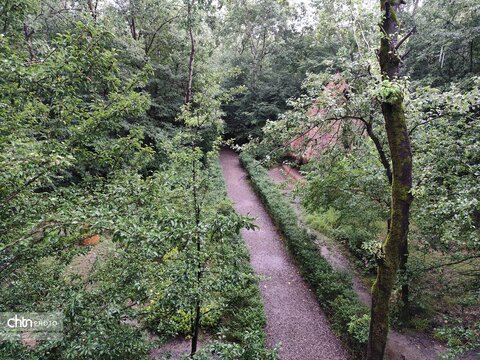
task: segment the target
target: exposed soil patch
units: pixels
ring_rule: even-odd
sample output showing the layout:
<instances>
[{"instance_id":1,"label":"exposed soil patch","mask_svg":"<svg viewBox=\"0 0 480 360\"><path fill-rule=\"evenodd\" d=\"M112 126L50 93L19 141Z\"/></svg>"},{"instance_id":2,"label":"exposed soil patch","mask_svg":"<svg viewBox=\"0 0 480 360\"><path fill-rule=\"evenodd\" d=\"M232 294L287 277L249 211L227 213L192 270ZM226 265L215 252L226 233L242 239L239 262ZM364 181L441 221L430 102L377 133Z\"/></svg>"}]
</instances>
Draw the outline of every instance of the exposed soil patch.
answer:
<instances>
[{"instance_id":1,"label":"exposed soil patch","mask_svg":"<svg viewBox=\"0 0 480 360\"><path fill-rule=\"evenodd\" d=\"M83 255L79 255L73 258L71 262L66 268L64 272L65 276L69 277L73 275L77 275L81 277L85 282L91 273L96 262L102 257L107 256L112 249L112 244L109 239L105 238L100 241L100 235L96 235L92 237L84 240L88 240L88 244L81 244L84 245L90 245L91 249L87 253Z\"/></svg>"},{"instance_id":2,"label":"exposed soil patch","mask_svg":"<svg viewBox=\"0 0 480 360\"><path fill-rule=\"evenodd\" d=\"M256 274L261 276L260 288L265 308L267 320L266 332L267 336L267 346L272 347L281 343L280 358L287 360L324 360L349 359L348 354L337 337L331 331L328 320L323 312L310 288L300 275L292 259L288 253L277 230L262 203L249 184L245 170L241 167L237 154L231 150L223 149L220 155L220 160L227 186L228 195L234 202L235 208L240 214L254 217L259 230L255 231L242 231L242 235L250 252L252 266Z\"/></svg>"},{"instance_id":3,"label":"exposed soil patch","mask_svg":"<svg viewBox=\"0 0 480 360\"><path fill-rule=\"evenodd\" d=\"M178 337L171 339L161 346L150 351L150 359L161 359L166 358L177 359L183 356L189 356L191 349L191 340L186 339L183 337ZM202 348L204 344L208 341L208 337L204 334L200 334L198 344L198 348Z\"/></svg>"}]
</instances>

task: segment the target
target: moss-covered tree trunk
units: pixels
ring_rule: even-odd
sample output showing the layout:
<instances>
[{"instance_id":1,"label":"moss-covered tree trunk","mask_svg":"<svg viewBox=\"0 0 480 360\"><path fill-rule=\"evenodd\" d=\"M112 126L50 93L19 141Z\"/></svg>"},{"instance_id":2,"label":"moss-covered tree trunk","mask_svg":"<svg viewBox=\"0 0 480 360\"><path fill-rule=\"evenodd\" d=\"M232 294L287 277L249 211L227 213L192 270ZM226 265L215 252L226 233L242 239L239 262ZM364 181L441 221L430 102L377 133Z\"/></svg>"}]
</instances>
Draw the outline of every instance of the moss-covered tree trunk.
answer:
<instances>
[{"instance_id":1,"label":"moss-covered tree trunk","mask_svg":"<svg viewBox=\"0 0 480 360\"><path fill-rule=\"evenodd\" d=\"M195 4L195 0L189 1L188 0L187 7L188 27L187 31L190 39L190 53L188 67L188 71L187 84L185 94L185 104L191 103L192 97L193 75L193 71L196 49L196 41L194 37L193 30L193 25L192 14L193 8Z\"/></svg>"},{"instance_id":2,"label":"moss-covered tree trunk","mask_svg":"<svg viewBox=\"0 0 480 360\"><path fill-rule=\"evenodd\" d=\"M381 26L382 32L381 46L378 55L383 78L389 84L387 93L382 99L382 109L392 162L391 208L390 219L390 229L382 247L383 253L378 260L377 278L373 286L370 330L367 351L367 360L378 360L383 359L388 334L389 304L398 271L406 255L410 205L412 200L410 191L412 186L412 159L410 143L404 112L402 91L394 84L399 73L400 63L400 58L397 52L398 36L398 22L396 16L397 1L389 0L380 0L383 17Z\"/></svg>"}]
</instances>

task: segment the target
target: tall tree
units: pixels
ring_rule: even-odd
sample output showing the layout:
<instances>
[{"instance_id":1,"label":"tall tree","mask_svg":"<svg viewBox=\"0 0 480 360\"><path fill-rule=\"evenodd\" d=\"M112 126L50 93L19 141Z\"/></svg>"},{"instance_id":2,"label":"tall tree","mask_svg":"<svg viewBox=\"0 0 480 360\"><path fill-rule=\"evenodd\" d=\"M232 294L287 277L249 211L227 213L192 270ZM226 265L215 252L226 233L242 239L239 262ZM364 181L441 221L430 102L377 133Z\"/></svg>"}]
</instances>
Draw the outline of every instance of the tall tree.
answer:
<instances>
[{"instance_id":1,"label":"tall tree","mask_svg":"<svg viewBox=\"0 0 480 360\"><path fill-rule=\"evenodd\" d=\"M191 103L192 97L193 75L193 69L195 57L196 48L195 47L196 43L193 31L192 20L192 13L195 2L194 0L190 1L187 1L187 22L188 20L187 30L190 41L190 51L188 67L188 71L187 84L185 94L185 104Z\"/></svg>"},{"instance_id":2,"label":"tall tree","mask_svg":"<svg viewBox=\"0 0 480 360\"><path fill-rule=\"evenodd\" d=\"M398 48L402 41L398 39L399 25L396 13L403 0L398 1L390 0L380 0L382 16L381 29L382 34L380 48L378 56L382 74L381 104L392 162L392 171L390 226L387 236L382 246L382 253L378 260L377 278L373 286L370 329L367 351L367 360L383 359L388 332L389 304L397 273L407 253L407 238L409 222L410 205L412 201L411 189L412 185L412 158L410 142L405 118L403 92L397 81L400 69L401 59L398 53Z\"/></svg>"},{"instance_id":3,"label":"tall tree","mask_svg":"<svg viewBox=\"0 0 480 360\"><path fill-rule=\"evenodd\" d=\"M480 55L479 51L480 33L480 4L467 0L450 1L440 0L437 1L425 1L412 9L414 16L414 22L418 30L418 36L413 37L409 45L410 55L406 59L402 71L409 75L412 79L420 81L427 85L444 88L448 88L451 81L458 82L480 74Z\"/></svg>"},{"instance_id":4,"label":"tall tree","mask_svg":"<svg viewBox=\"0 0 480 360\"><path fill-rule=\"evenodd\" d=\"M225 66L238 68L240 72L237 77L225 82L225 88L233 88L241 85L245 86L245 91L223 108L226 112L227 136L233 137L240 143L246 142L249 136L261 136L261 128L267 120L277 120L279 115L287 109L287 99L300 95L301 84L307 71L315 67L316 62L308 63L307 55L314 51L313 45L315 36L313 30L308 28L299 20L305 18L302 8L290 6L286 3L267 0L257 1L244 1L237 0L226 3L226 13L219 33L223 41L218 45L222 52L222 61Z\"/></svg>"}]
</instances>

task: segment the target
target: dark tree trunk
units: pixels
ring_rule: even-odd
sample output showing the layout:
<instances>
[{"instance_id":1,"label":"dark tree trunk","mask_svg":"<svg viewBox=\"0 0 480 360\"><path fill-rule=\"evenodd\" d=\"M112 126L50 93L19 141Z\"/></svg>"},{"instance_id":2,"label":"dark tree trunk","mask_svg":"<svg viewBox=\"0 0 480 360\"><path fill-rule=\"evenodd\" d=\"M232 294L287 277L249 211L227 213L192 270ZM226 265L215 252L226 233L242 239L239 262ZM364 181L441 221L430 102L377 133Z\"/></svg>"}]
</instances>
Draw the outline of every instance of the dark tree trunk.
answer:
<instances>
[{"instance_id":1,"label":"dark tree trunk","mask_svg":"<svg viewBox=\"0 0 480 360\"><path fill-rule=\"evenodd\" d=\"M95 22L96 22L97 18L97 14L98 0L92 1L94 0L87 0L87 5L91 15Z\"/></svg>"},{"instance_id":2,"label":"dark tree trunk","mask_svg":"<svg viewBox=\"0 0 480 360\"><path fill-rule=\"evenodd\" d=\"M383 252L378 260L377 278L373 286L370 329L367 351L367 360L379 360L383 359L388 334L389 302L399 269L404 261L406 262L407 237L409 224L409 214L412 197L410 192L412 185L412 159L410 143L403 106L403 97L400 91L382 100L382 109L392 162L391 210L390 217L390 229L382 247ZM383 17L381 28L383 33L380 49L378 53L382 74L384 80L394 81L398 76L400 68L400 58L397 52L398 36L398 22L396 16L397 5L391 0L380 0Z\"/></svg>"},{"instance_id":3,"label":"dark tree trunk","mask_svg":"<svg viewBox=\"0 0 480 360\"><path fill-rule=\"evenodd\" d=\"M132 17L128 20L130 29L131 35L134 40L138 40L138 37L136 27L135 17L132 14Z\"/></svg>"},{"instance_id":4,"label":"dark tree trunk","mask_svg":"<svg viewBox=\"0 0 480 360\"><path fill-rule=\"evenodd\" d=\"M188 32L190 40L190 53L188 71L187 85L185 95L185 104L188 104L192 99L193 72L194 61L195 57L195 50L196 52L195 46L196 42L193 34L192 23L191 25L192 18L191 14L193 5L195 4L193 0L191 4L190 2L187 7L188 18L190 23L188 28Z\"/></svg>"},{"instance_id":5,"label":"dark tree trunk","mask_svg":"<svg viewBox=\"0 0 480 360\"><path fill-rule=\"evenodd\" d=\"M200 285L202 278L203 271L203 267L201 259L201 238L199 233L201 208L198 200L197 181L197 164L195 158L192 163L192 172L193 194L193 204L195 220L196 230L195 239L196 243L197 259L197 272L196 276L197 286L201 286ZM195 304L194 314L194 318L191 324L192 325L191 332L192 336L191 347L191 351L190 356L192 357L196 354L198 345L199 330L200 326L201 308L201 301L199 297ZM192 143L192 150L194 147Z\"/></svg>"},{"instance_id":6,"label":"dark tree trunk","mask_svg":"<svg viewBox=\"0 0 480 360\"><path fill-rule=\"evenodd\" d=\"M192 332L191 353L191 357L192 357L196 354L198 345L198 341L200 324L201 309L200 302L198 301L195 307L195 317L192 326Z\"/></svg>"},{"instance_id":7,"label":"dark tree trunk","mask_svg":"<svg viewBox=\"0 0 480 360\"><path fill-rule=\"evenodd\" d=\"M390 185L392 184L392 175L391 166L389 161L385 153L382 145L379 138L378 137L374 132L373 130L373 126L371 122L365 122L367 133L372 141L373 141L376 148L381 162L385 170L385 173ZM387 229L389 229L389 221L388 224Z\"/></svg>"},{"instance_id":8,"label":"dark tree trunk","mask_svg":"<svg viewBox=\"0 0 480 360\"><path fill-rule=\"evenodd\" d=\"M473 73L474 68L473 70L474 49L474 45L473 38L470 43L470 73Z\"/></svg>"},{"instance_id":9,"label":"dark tree trunk","mask_svg":"<svg viewBox=\"0 0 480 360\"><path fill-rule=\"evenodd\" d=\"M193 68L195 56L195 40L193 34L192 29L189 29L189 33L191 44L191 48L189 60L187 85L185 97L185 103L187 103L191 102L192 98L193 75Z\"/></svg>"}]
</instances>

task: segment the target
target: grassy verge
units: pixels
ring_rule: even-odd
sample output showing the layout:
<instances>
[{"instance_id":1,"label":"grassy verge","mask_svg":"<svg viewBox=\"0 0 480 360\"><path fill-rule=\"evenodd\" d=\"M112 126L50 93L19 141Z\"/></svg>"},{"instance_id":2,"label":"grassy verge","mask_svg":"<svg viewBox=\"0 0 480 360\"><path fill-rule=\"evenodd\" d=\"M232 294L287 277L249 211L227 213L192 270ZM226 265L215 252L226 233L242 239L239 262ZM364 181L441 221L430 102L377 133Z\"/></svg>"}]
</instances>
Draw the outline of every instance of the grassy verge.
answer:
<instances>
[{"instance_id":1,"label":"grassy verge","mask_svg":"<svg viewBox=\"0 0 480 360\"><path fill-rule=\"evenodd\" d=\"M320 304L329 317L334 331L346 344L355 358L362 358L365 351L366 342L368 337L368 323L367 308L362 304L353 290L351 278L348 274L334 270L331 266L320 254L314 243L314 239L303 229L298 224L297 217L291 204L285 199L277 185L269 181L267 170L262 167L248 154L244 153L240 156L241 163L247 171L254 189L261 198L263 202L283 236L290 252L297 262L304 278L306 279L314 290Z\"/></svg>"}]
</instances>

